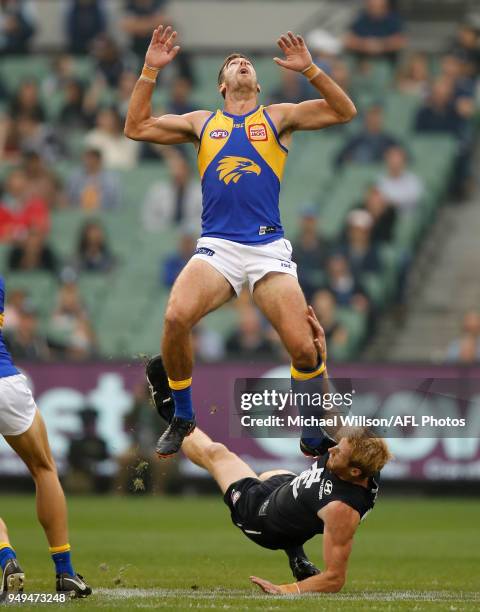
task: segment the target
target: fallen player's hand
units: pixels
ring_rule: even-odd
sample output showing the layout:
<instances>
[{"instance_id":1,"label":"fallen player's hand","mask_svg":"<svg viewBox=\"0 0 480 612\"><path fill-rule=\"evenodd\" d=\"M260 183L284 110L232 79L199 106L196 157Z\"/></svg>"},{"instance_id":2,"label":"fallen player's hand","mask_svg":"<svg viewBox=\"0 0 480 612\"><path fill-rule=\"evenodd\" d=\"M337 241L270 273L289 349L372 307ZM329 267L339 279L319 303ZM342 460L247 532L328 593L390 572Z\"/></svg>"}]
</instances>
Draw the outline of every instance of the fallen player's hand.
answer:
<instances>
[{"instance_id":1,"label":"fallen player's hand","mask_svg":"<svg viewBox=\"0 0 480 612\"><path fill-rule=\"evenodd\" d=\"M270 594L296 594L301 593L297 583L282 585L276 585L268 581L254 576L250 576L251 582L255 584L261 588L265 593Z\"/></svg>"},{"instance_id":2,"label":"fallen player's hand","mask_svg":"<svg viewBox=\"0 0 480 612\"><path fill-rule=\"evenodd\" d=\"M308 306L308 311L307 318L312 330L313 334L314 343L321 358L323 363L326 363L327 357L327 353L326 340L324 331L317 318L314 310L312 306Z\"/></svg>"}]
</instances>

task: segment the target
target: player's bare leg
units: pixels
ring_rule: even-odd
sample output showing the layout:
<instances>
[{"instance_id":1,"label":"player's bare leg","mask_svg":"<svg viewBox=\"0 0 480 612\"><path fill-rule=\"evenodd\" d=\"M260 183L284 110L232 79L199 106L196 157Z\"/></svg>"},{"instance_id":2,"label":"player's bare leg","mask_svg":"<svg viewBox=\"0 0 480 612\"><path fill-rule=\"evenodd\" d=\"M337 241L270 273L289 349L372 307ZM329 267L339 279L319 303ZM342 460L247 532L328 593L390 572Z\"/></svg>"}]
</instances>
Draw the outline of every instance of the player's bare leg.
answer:
<instances>
[{"instance_id":1,"label":"player's bare leg","mask_svg":"<svg viewBox=\"0 0 480 612\"><path fill-rule=\"evenodd\" d=\"M34 420L30 428L24 433L18 436L4 436L7 442L26 464L34 480L36 488L36 498L37 516L45 532L50 547L57 547L68 543L67 511L64 493L58 478L57 470L50 449L46 430L43 419L37 409Z\"/></svg>"},{"instance_id":2,"label":"player's bare leg","mask_svg":"<svg viewBox=\"0 0 480 612\"><path fill-rule=\"evenodd\" d=\"M191 388L193 364L193 353L191 337L191 331L195 324L211 311L215 310L233 297L234 293L232 286L213 266L199 259L192 259L182 271L172 289L166 309L162 345L162 354L164 363L175 404L175 414L169 426L158 442L156 451L159 456L166 457L176 453L180 449L182 441L195 427L195 422L191 396Z\"/></svg>"},{"instance_id":3,"label":"player's bare leg","mask_svg":"<svg viewBox=\"0 0 480 612\"><path fill-rule=\"evenodd\" d=\"M273 272L266 275L255 284L253 295L254 301L278 333L292 360L292 387L299 392L308 391L311 380L321 377L326 367L324 360L325 352L323 330L316 319L312 310L308 307L304 296L297 279L290 275L283 273ZM300 443L301 449L305 454L315 456L324 452L324 445L332 445L332 440L320 428L315 432L304 432ZM301 412L304 406L299 406Z\"/></svg>"},{"instance_id":4,"label":"player's bare leg","mask_svg":"<svg viewBox=\"0 0 480 612\"><path fill-rule=\"evenodd\" d=\"M0 602L4 601L9 593L15 593L23 591L24 580L25 576L16 558L15 552L10 542L7 527L4 521L0 517L0 564L2 571L2 577L0 585Z\"/></svg>"},{"instance_id":5,"label":"player's bare leg","mask_svg":"<svg viewBox=\"0 0 480 612\"><path fill-rule=\"evenodd\" d=\"M9 539L7 527L4 521L0 517L0 565L2 569L2 578L0 586L0 602L4 601L9 593L21 593L23 590L23 584L25 580L25 575L22 569L18 563L17 558Z\"/></svg>"},{"instance_id":6,"label":"player's bare leg","mask_svg":"<svg viewBox=\"0 0 480 612\"><path fill-rule=\"evenodd\" d=\"M214 441L200 429L196 428L194 432L183 441L182 446L182 450L188 459L197 465L207 470L216 481L224 494L230 485L238 480L249 477L254 478L258 478L257 474L237 455L229 450L225 445Z\"/></svg>"},{"instance_id":7,"label":"player's bare leg","mask_svg":"<svg viewBox=\"0 0 480 612\"><path fill-rule=\"evenodd\" d=\"M253 295L254 301L278 333L286 349L291 357L293 366L299 370L311 370L318 364L318 353L314 343L312 331L307 319L308 307L303 293L297 280L291 275L277 272L273 272L266 275L255 284Z\"/></svg>"},{"instance_id":8,"label":"player's bare leg","mask_svg":"<svg viewBox=\"0 0 480 612\"><path fill-rule=\"evenodd\" d=\"M25 463L33 478L36 488L36 501L37 515L46 535L50 548L50 552L56 567L56 591L68 593L72 597L86 597L92 593L91 589L85 582L82 577L74 572L70 559L70 547L68 533L67 508L64 493L59 480L56 467L49 444L45 425L38 408L33 421L29 429L21 435L15 436L5 436L6 441Z\"/></svg>"},{"instance_id":9,"label":"player's bare leg","mask_svg":"<svg viewBox=\"0 0 480 612\"><path fill-rule=\"evenodd\" d=\"M258 477L261 481L265 481L274 476L281 475L288 475L292 474L295 475L294 473L288 470L280 469L276 470L272 470L261 473Z\"/></svg>"}]
</instances>

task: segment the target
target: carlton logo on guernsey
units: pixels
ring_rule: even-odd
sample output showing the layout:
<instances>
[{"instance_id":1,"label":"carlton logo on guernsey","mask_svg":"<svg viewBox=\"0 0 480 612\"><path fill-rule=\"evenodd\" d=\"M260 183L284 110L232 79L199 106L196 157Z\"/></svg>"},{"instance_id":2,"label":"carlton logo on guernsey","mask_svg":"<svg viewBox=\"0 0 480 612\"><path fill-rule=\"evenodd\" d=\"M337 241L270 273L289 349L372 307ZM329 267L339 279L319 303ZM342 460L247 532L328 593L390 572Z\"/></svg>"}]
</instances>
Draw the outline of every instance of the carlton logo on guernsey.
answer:
<instances>
[{"instance_id":1,"label":"carlton logo on guernsey","mask_svg":"<svg viewBox=\"0 0 480 612\"><path fill-rule=\"evenodd\" d=\"M280 141L275 127L265 108L260 106L246 115L232 115L220 110L211 114L202 129L198 154L198 167L202 184L203 202L202 225L202 237L214 237L250 245L270 243L284 236L280 218L279 203L280 188L288 152Z\"/></svg>"}]
</instances>

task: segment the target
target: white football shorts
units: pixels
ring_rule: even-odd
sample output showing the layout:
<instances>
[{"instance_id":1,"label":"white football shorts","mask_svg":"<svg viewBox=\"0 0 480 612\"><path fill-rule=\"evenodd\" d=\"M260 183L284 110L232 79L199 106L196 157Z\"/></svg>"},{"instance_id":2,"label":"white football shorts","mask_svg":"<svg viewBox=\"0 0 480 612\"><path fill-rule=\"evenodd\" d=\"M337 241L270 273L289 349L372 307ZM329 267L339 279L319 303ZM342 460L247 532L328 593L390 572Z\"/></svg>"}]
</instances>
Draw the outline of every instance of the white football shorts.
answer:
<instances>
[{"instance_id":1,"label":"white football shorts","mask_svg":"<svg viewBox=\"0 0 480 612\"><path fill-rule=\"evenodd\" d=\"M270 272L286 273L297 278L297 265L292 260L292 245L286 238L281 238L267 244L247 245L232 241L218 238L202 237L197 241L197 248L192 258L204 260L221 273L229 281L238 297L244 284L248 282L250 291L252 294L256 282Z\"/></svg>"},{"instance_id":2,"label":"white football shorts","mask_svg":"<svg viewBox=\"0 0 480 612\"><path fill-rule=\"evenodd\" d=\"M28 386L26 377L22 374L0 378L0 435L17 436L27 431L31 426L35 416L36 410L36 406L31 392Z\"/></svg>"}]
</instances>

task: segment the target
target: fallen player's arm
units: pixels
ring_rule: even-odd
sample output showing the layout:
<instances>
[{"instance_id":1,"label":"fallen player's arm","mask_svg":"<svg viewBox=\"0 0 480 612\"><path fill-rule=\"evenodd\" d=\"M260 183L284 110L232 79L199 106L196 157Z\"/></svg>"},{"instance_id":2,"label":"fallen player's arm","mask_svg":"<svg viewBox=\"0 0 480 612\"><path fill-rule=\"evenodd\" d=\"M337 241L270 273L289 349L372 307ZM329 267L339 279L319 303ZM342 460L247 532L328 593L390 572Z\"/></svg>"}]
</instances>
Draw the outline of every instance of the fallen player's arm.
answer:
<instances>
[{"instance_id":1,"label":"fallen player's arm","mask_svg":"<svg viewBox=\"0 0 480 612\"><path fill-rule=\"evenodd\" d=\"M271 594L331 593L340 591L345 583L348 562L353 542L353 537L360 520L359 514L349 506L339 501L334 501L325 506L319 513L320 518L324 521L323 551L325 570L319 574L298 582L281 585L276 585L260 578L250 576L251 581L258 586L265 592Z\"/></svg>"}]
</instances>

